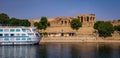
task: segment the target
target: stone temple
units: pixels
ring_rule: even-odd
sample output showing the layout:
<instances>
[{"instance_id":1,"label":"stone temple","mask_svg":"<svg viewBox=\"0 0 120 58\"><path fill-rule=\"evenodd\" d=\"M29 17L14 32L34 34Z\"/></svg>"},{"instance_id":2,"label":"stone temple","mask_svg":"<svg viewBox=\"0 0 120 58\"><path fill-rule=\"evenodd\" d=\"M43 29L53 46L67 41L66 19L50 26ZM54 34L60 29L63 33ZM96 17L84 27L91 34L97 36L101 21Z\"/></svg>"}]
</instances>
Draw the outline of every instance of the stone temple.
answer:
<instances>
[{"instance_id":1,"label":"stone temple","mask_svg":"<svg viewBox=\"0 0 120 58\"><path fill-rule=\"evenodd\" d=\"M82 35L93 35L94 30L93 27L93 26L96 21L96 19L95 14L80 14L74 17L63 17L48 18L48 22L49 21L51 26L49 27L45 30L44 31L42 30L39 32L47 32L48 34L48 36L67 36ZM70 27L70 22L71 22L73 18L76 18L80 20L81 23L82 21L82 26L78 31L74 30ZM40 19L36 19L38 20L30 20L30 21L33 27L34 22L39 22Z\"/></svg>"},{"instance_id":2,"label":"stone temple","mask_svg":"<svg viewBox=\"0 0 120 58\"><path fill-rule=\"evenodd\" d=\"M73 18L77 18L81 21L79 22L82 22L82 26L84 27L88 27L93 26L96 21L96 19L95 14L79 14L78 16L74 17L59 17L48 19L50 22L52 27L53 26L60 26L58 27L62 26L60 27L65 26L70 26L70 23Z\"/></svg>"}]
</instances>

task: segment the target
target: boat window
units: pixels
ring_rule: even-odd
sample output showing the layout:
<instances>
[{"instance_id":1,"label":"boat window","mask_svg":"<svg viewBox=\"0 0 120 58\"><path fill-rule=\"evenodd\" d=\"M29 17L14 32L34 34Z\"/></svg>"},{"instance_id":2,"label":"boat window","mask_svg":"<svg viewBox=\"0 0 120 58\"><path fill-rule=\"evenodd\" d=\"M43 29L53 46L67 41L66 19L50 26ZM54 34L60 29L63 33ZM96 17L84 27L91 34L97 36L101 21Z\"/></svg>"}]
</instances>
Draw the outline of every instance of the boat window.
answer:
<instances>
[{"instance_id":1,"label":"boat window","mask_svg":"<svg viewBox=\"0 0 120 58\"><path fill-rule=\"evenodd\" d=\"M3 32L3 29L0 29L0 32Z\"/></svg>"},{"instance_id":2,"label":"boat window","mask_svg":"<svg viewBox=\"0 0 120 58\"><path fill-rule=\"evenodd\" d=\"M29 32L31 32L31 30L29 29L26 30Z\"/></svg>"},{"instance_id":3,"label":"boat window","mask_svg":"<svg viewBox=\"0 0 120 58\"><path fill-rule=\"evenodd\" d=\"M9 36L9 34L4 34L4 36Z\"/></svg>"},{"instance_id":4,"label":"boat window","mask_svg":"<svg viewBox=\"0 0 120 58\"><path fill-rule=\"evenodd\" d=\"M3 36L3 34L0 34L0 36Z\"/></svg>"},{"instance_id":5,"label":"boat window","mask_svg":"<svg viewBox=\"0 0 120 58\"><path fill-rule=\"evenodd\" d=\"M16 32L20 32L20 29L16 29Z\"/></svg>"},{"instance_id":6,"label":"boat window","mask_svg":"<svg viewBox=\"0 0 120 58\"><path fill-rule=\"evenodd\" d=\"M10 34L10 36L14 36L14 34Z\"/></svg>"},{"instance_id":7,"label":"boat window","mask_svg":"<svg viewBox=\"0 0 120 58\"><path fill-rule=\"evenodd\" d=\"M9 29L4 29L4 32L9 32Z\"/></svg>"},{"instance_id":8,"label":"boat window","mask_svg":"<svg viewBox=\"0 0 120 58\"><path fill-rule=\"evenodd\" d=\"M4 38L4 40L9 40L9 38Z\"/></svg>"},{"instance_id":9,"label":"boat window","mask_svg":"<svg viewBox=\"0 0 120 58\"><path fill-rule=\"evenodd\" d=\"M16 40L20 40L20 38L16 38Z\"/></svg>"},{"instance_id":10,"label":"boat window","mask_svg":"<svg viewBox=\"0 0 120 58\"><path fill-rule=\"evenodd\" d=\"M30 34L30 36L35 34L33 33L28 33L29 36Z\"/></svg>"},{"instance_id":11,"label":"boat window","mask_svg":"<svg viewBox=\"0 0 120 58\"><path fill-rule=\"evenodd\" d=\"M26 34L22 34L22 36L26 36Z\"/></svg>"},{"instance_id":12,"label":"boat window","mask_svg":"<svg viewBox=\"0 0 120 58\"><path fill-rule=\"evenodd\" d=\"M14 29L10 29L10 32L14 32Z\"/></svg>"},{"instance_id":13,"label":"boat window","mask_svg":"<svg viewBox=\"0 0 120 58\"><path fill-rule=\"evenodd\" d=\"M22 29L23 32L26 32L26 29Z\"/></svg>"},{"instance_id":14,"label":"boat window","mask_svg":"<svg viewBox=\"0 0 120 58\"><path fill-rule=\"evenodd\" d=\"M27 38L27 40L31 40L31 38Z\"/></svg>"},{"instance_id":15,"label":"boat window","mask_svg":"<svg viewBox=\"0 0 120 58\"><path fill-rule=\"evenodd\" d=\"M22 38L22 40L26 40L26 38Z\"/></svg>"}]
</instances>

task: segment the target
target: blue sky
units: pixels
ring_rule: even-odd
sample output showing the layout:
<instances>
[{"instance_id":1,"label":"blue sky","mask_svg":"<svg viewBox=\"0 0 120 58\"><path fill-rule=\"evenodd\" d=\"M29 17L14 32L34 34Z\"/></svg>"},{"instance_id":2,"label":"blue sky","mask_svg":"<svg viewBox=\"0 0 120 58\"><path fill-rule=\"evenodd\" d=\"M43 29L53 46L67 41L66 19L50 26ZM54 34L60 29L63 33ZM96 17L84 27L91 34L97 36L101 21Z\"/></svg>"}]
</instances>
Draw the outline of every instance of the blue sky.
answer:
<instances>
[{"instance_id":1,"label":"blue sky","mask_svg":"<svg viewBox=\"0 0 120 58\"><path fill-rule=\"evenodd\" d=\"M42 17L43 16L50 17L48 18L59 16L71 16L73 17L79 14L89 14L91 13L96 14L96 18L100 20L111 20L120 19L120 0L0 0L0 13L5 13L9 15L10 17L14 17L24 19L38 19Z\"/></svg>"}]
</instances>

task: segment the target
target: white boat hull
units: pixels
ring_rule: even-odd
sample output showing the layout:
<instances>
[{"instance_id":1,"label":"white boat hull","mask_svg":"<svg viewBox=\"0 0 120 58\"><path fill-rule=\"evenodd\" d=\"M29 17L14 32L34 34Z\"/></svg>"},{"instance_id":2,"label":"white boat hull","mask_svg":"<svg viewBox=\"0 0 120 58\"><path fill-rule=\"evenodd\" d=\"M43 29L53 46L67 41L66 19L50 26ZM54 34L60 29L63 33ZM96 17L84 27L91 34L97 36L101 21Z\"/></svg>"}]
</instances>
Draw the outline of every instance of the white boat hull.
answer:
<instances>
[{"instance_id":1,"label":"white boat hull","mask_svg":"<svg viewBox=\"0 0 120 58\"><path fill-rule=\"evenodd\" d=\"M28 40L24 41L21 40L17 41L12 40L10 41L11 40L7 41L0 41L0 45L31 45L38 44L40 40L42 37L41 35L40 37L32 38L32 40Z\"/></svg>"},{"instance_id":2,"label":"white boat hull","mask_svg":"<svg viewBox=\"0 0 120 58\"><path fill-rule=\"evenodd\" d=\"M5 26L1 26L0 29L0 45L21 45L34 44L39 43L39 42L42 37L38 32L37 33L36 27L11 27Z\"/></svg>"}]
</instances>

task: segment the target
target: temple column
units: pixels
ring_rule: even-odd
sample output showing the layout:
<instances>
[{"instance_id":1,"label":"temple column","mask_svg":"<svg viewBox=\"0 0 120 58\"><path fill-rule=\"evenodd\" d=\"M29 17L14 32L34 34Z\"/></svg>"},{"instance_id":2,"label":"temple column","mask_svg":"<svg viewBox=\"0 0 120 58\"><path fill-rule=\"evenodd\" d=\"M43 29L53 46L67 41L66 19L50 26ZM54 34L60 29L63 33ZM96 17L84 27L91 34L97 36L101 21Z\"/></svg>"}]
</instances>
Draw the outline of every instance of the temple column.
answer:
<instances>
[{"instance_id":1,"label":"temple column","mask_svg":"<svg viewBox=\"0 0 120 58\"><path fill-rule=\"evenodd\" d=\"M94 19L92 16L92 21L93 23L93 19Z\"/></svg>"},{"instance_id":2,"label":"temple column","mask_svg":"<svg viewBox=\"0 0 120 58\"><path fill-rule=\"evenodd\" d=\"M81 23L81 16L79 19Z\"/></svg>"},{"instance_id":3,"label":"temple column","mask_svg":"<svg viewBox=\"0 0 120 58\"><path fill-rule=\"evenodd\" d=\"M90 21L92 22L92 17L90 17Z\"/></svg>"},{"instance_id":4,"label":"temple column","mask_svg":"<svg viewBox=\"0 0 120 58\"><path fill-rule=\"evenodd\" d=\"M86 18L85 16L83 21L86 22Z\"/></svg>"}]
</instances>

